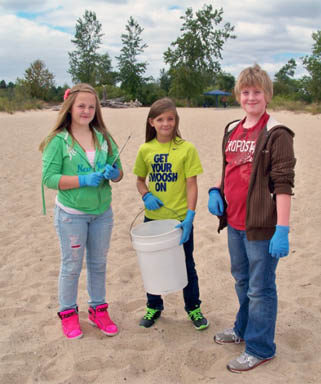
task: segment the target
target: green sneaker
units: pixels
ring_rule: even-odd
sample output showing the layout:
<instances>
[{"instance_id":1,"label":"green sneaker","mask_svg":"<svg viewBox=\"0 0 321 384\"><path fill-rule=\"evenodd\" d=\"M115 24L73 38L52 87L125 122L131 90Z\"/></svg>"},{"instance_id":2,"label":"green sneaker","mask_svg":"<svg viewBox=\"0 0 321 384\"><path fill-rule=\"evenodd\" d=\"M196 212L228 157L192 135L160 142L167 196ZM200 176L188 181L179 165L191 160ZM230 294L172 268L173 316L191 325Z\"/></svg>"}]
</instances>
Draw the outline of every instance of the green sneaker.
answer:
<instances>
[{"instance_id":1,"label":"green sneaker","mask_svg":"<svg viewBox=\"0 0 321 384\"><path fill-rule=\"evenodd\" d=\"M160 316L161 314L161 310L154 309L146 307L146 313L139 323L140 326L147 328L151 327Z\"/></svg>"},{"instance_id":2,"label":"green sneaker","mask_svg":"<svg viewBox=\"0 0 321 384\"><path fill-rule=\"evenodd\" d=\"M194 326L197 330L201 330L205 329L209 326L209 322L208 321L203 315L199 307L187 313L193 323Z\"/></svg>"}]
</instances>

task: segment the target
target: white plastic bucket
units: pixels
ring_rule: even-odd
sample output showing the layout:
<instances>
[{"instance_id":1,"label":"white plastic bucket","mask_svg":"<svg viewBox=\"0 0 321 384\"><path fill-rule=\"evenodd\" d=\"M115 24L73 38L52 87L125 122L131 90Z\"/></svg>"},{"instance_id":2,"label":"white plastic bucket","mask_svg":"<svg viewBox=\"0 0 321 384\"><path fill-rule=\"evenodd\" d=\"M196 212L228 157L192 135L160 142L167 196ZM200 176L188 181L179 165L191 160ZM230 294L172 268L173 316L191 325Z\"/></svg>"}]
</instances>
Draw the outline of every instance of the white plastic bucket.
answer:
<instances>
[{"instance_id":1,"label":"white plastic bucket","mask_svg":"<svg viewBox=\"0 0 321 384\"><path fill-rule=\"evenodd\" d=\"M131 231L132 244L137 254L144 286L146 292L153 294L165 294L178 291L184 288L187 284L187 275L184 248L179 244L182 232L181 228L174 228L180 221L171 219L169 220L158 220L146 222L135 226Z\"/></svg>"}]
</instances>

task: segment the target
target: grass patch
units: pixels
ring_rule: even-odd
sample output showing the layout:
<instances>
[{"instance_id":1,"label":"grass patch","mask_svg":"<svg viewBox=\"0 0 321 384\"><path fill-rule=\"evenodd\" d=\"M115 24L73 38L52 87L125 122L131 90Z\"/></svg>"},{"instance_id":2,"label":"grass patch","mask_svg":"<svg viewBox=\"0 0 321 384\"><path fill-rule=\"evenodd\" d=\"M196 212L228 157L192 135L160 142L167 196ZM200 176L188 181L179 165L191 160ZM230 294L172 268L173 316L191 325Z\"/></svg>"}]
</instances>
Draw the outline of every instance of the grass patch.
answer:
<instances>
[{"instance_id":1,"label":"grass patch","mask_svg":"<svg viewBox=\"0 0 321 384\"><path fill-rule=\"evenodd\" d=\"M284 110L296 112L302 112L314 114L318 114L321 113L321 104L319 103L312 103L310 104L299 101L287 99L283 97L279 96L278 96L273 97L273 98L269 104L268 108L277 111Z\"/></svg>"},{"instance_id":2,"label":"grass patch","mask_svg":"<svg viewBox=\"0 0 321 384\"><path fill-rule=\"evenodd\" d=\"M10 99L5 97L0 97L0 112L6 112L10 114L12 114L17 111L25 111L29 110L42 109L42 108L44 104L43 102L39 100L27 99L23 100L14 98Z\"/></svg>"},{"instance_id":3,"label":"grass patch","mask_svg":"<svg viewBox=\"0 0 321 384\"><path fill-rule=\"evenodd\" d=\"M0 112L5 112L11 114L17 111L25 111L47 108L51 103L28 97L22 90L16 90L5 93L0 91ZM275 111L287 111L309 113L315 115L321 113L321 103L308 103L291 99L283 96L274 96L269 104L268 108ZM176 105L178 107L191 107L204 105L198 100L193 100L195 101L190 103L185 99L175 99ZM107 97L116 96L109 89L109 94L107 91ZM54 102L52 104L56 105L58 103ZM232 106L232 102L228 105Z\"/></svg>"}]
</instances>

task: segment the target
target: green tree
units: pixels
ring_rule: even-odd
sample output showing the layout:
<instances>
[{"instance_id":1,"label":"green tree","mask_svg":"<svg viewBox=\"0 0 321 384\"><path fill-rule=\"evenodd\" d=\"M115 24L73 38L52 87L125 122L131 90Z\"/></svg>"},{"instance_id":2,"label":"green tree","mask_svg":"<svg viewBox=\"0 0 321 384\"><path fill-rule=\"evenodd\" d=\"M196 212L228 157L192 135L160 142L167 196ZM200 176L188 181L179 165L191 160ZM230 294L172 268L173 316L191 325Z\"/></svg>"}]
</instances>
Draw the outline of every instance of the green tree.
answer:
<instances>
[{"instance_id":1,"label":"green tree","mask_svg":"<svg viewBox=\"0 0 321 384\"><path fill-rule=\"evenodd\" d=\"M301 78L296 80L297 87L296 87L294 99L303 101L307 103L311 103L313 101L310 93L309 90L311 79L309 76L304 76Z\"/></svg>"},{"instance_id":2,"label":"green tree","mask_svg":"<svg viewBox=\"0 0 321 384\"><path fill-rule=\"evenodd\" d=\"M121 88L125 90L134 99L140 97L143 84L147 79L143 77L147 67L147 62L138 62L138 55L142 54L147 46L142 40L141 35L144 30L133 17L130 17L126 26L126 33L121 35L122 43L121 55L115 58L118 60L119 78L121 82Z\"/></svg>"},{"instance_id":3,"label":"green tree","mask_svg":"<svg viewBox=\"0 0 321 384\"><path fill-rule=\"evenodd\" d=\"M96 73L96 78L97 84L102 85L116 85L117 81L118 81L119 75L117 72L111 70L112 66L111 64L111 60L108 54L106 53L107 54L100 55L98 59L98 63Z\"/></svg>"},{"instance_id":4,"label":"green tree","mask_svg":"<svg viewBox=\"0 0 321 384\"><path fill-rule=\"evenodd\" d=\"M158 82L151 82L147 83L144 83L142 87L141 97L140 97L139 101L144 105L150 105L157 100L166 96L167 95L165 90L161 88Z\"/></svg>"},{"instance_id":5,"label":"green tree","mask_svg":"<svg viewBox=\"0 0 321 384\"><path fill-rule=\"evenodd\" d=\"M5 80L1 80L0 84L0 88L2 89L6 89L7 87Z\"/></svg>"},{"instance_id":6,"label":"green tree","mask_svg":"<svg viewBox=\"0 0 321 384\"><path fill-rule=\"evenodd\" d=\"M76 48L73 52L68 52L69 58L69 63L70 67L68 71L71 74L73 82L84 82L95 86L99 84L104 84L108 81L112 82L111 77L108 76L111 71L111 61L108 53L103 54L99 54L98 51L102 44L102 25L97 19L95 12L86 10L83 18L78 18L75 29L76 29L74 39L70 40L75 44Z\"/></svg>"},{"instance_id":7,"label":"green tree","mask_svg":"<svg viewBox=\"0 0 321 384\"><path fill-rule=\"evenodd\" d=\"M275 80L278 81L283 82L287 82L288 80L294 76L297 65L294 59L293 58L289 60L287 64L282 67L275 75Z\"/></svg>"},{"instance_id":8,"label":"green tree","mask_svg":"<svg viewBox=\"0 0 321 384\"><path fill-rule=\"evenodd\" d=\"M24 79L17 79L17 85L24 88L31 97L37 98L43 100L48 100L49 91L55 85L54 80L54 76L46 67L45 63L40 60L35 60L25 71Z\"/></svg>"},{"instance_id":9,"label":"green tree","mask_svg":"<svg viewBox=\"0 0 321 384\"><path fill-rule=\"evenodd\" d=\"M292 58L275 74L274 81L274 95L280 95L291 96L295 99L295 93L298 87L298 82L293 77L295 73L297 66L296 61Z\"/></svg>"},{"instance_id":10,"label":"green tree","mask_svg":"<svg viewBox=\"0 0 321 384\"><path fill-rule=\"evenodd\" d=\"M217 89L229 92L232 92L234 88L235 84L235 77L231 74L230 74L223 71L217 75L215 82L215 86Z\"/></svg>"},{"instance_id":11,"label":"green tree","mask_svg":"<svg viewBox=\"0 0 321 384\"><path fill-rule=\"evenodd\" d=\"M166 71L164 68L160 70L160 75L159 82L160 88L164 90L166 93L166 95L168 95L170 90L171 82L171 78L169 72L170 71Z\"/></svg>"},{"instance_id":12,"label":"green tree","mask_svg":"<svg viewBox=\"0 0 321 384\"><path fill-rule=\"evenodd\" d=\"M216 74L220 72L221 67L219 62L222 58L222 52L224 43L229 39L234 39L236 36L232 34L234 27L228 22L220 29L216 27L222 22L223 9L215 10L212 5L204 5L202 9L196 12L195 17L192 8L188 8L185 13L181 18L183 20L182 35L175 40L164 54L164 62L170 66L170 72L172 79L171 90L171 94L182 97L186 97L189 100L203 92L204 88L211 83Z\"/></svg>"},{"instance_id":13,"label":"green tree","mask_svg":"<svg viewBox=\"0 0 321 384\"><path fill-rule=\"evenodd\" d=\"M312 55L303 57L303 63L310 76L309 75L309 80L307 83L307 90L310 94L313 101L321 102L321 29L316 32L312 33L312 37L315 42L313 45Z\"/></svg>"}]
</instances>

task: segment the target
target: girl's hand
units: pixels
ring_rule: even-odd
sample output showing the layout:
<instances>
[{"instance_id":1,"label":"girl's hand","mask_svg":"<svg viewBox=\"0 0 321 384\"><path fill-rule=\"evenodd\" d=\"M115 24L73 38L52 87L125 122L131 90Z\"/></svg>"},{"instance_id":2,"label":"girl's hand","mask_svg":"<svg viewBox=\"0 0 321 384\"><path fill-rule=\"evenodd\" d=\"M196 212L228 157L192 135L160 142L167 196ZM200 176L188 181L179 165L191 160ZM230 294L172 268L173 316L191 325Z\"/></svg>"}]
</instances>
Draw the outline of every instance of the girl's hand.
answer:
<instances>
[{"instance_id":1,"label":"girl's hand","mask_svg":"<svg viewBox=\"0 0 321 384\"><path fill-rule=\"evenodd\" d=\"M182 228L183 231L181 239L179 245L181 245L189 240L190 234L192 229L194 217L195 217L195 211L189 210L188 210L185 218L184 221L177 225L175 228Z\"/></svg>"},{"instance_id":2,"label":"girl's hand","mask_svg":"<svg viewBox=\"0 0 321 384\"><path fill-rule=\"evenodd\" d=\"M78 176L79 184L80 187L88 186L93 187L97 187L100 183L103 178L103 174L100 172L96 172L86 175L80 175Z\"/></svg>"},{"instance_id":3,"label":"girl's hand","mask_svg":"<svg viewBox=\"0 0 321 384\"><path fill-rule=\"evenodd\" d=\"M104 178L108 180L113 179L111 180L118 179L120 175L120 172L116 165L112 166L108 164L107 164L105 168L105 170L103 174Z\"/></svg>"},{"instance_id":4,"label":"girl's hand","mask_svg":"<svg viewBox=\"0 0 321 384\"><path fill-rule=\"evenodd\" d=\"M151 192L147 192L142 198L144 202L145 208L149 210L156 210L162 207L163 206L163 202L152 194Z\"/></svg>"}]
</instances>

